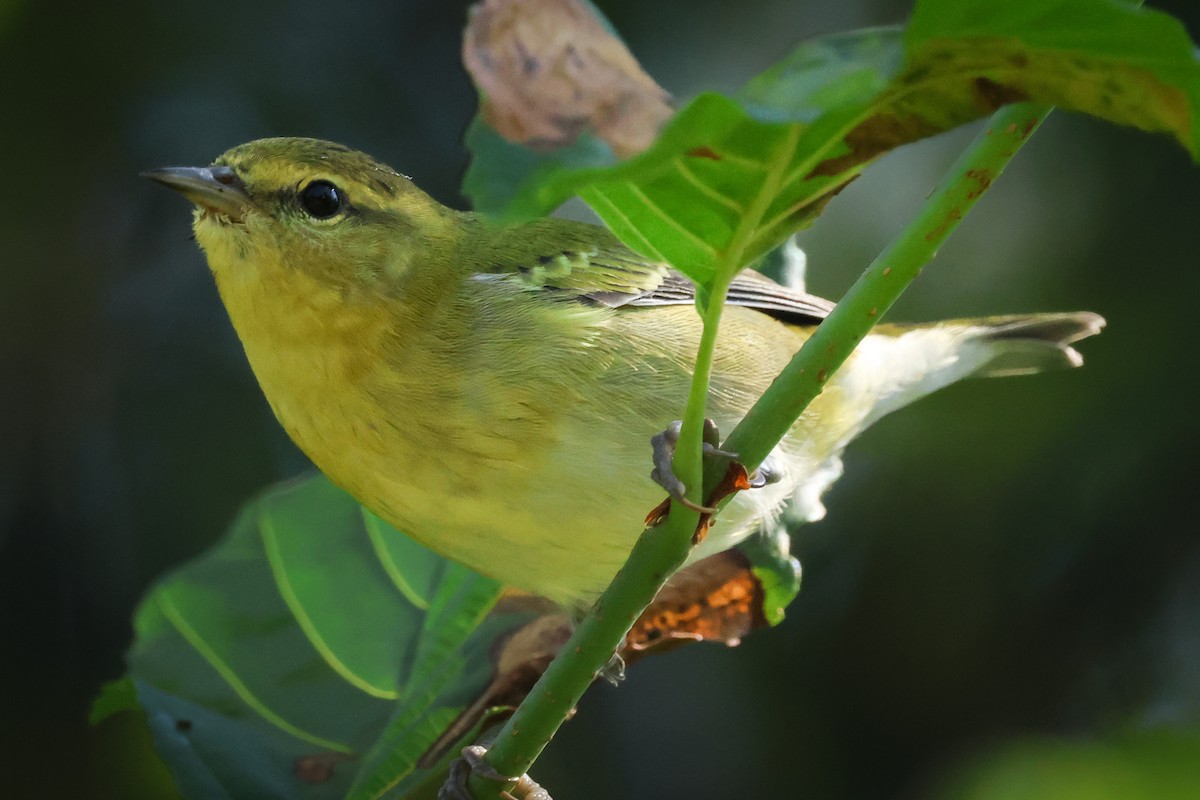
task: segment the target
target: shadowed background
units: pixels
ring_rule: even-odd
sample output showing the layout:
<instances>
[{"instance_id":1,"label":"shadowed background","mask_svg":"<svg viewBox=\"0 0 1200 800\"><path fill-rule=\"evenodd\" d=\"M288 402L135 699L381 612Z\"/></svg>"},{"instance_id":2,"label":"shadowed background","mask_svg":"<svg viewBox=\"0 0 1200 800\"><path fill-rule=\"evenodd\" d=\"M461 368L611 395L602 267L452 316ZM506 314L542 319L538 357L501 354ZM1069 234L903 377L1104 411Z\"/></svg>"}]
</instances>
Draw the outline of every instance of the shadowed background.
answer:
<instances>
[{"instance_id":1,"label":"shadowed background","mask_svg":"<svg viewBox=\"0 0 1200 800\"><path fill-rule=\"evenodd\" d=\"M1067 779L1090 768L1183 752L1200 764L1200 538L1195 534L1199 391L1189 309L1200 288L1195 228L1200 216L1200 172L1173 142L1062 113L1053 116L891 315L896 321L1042 310L1094 309L1109 318L1109 330L1082 346L1088 366L1076 372L962 384L883 421L849 450L846 475L827 498L829 518L795 536L805 583L782 628L753 635L738 649L698 646L640 663L621 687L597 686L539 763L536 776L562 798L800 795L815 798L923 798L1035 767ZM207 162L233 144L268 135L312 135L347 142L402 170L444 203L464 207L457 188L466 160L460 139L476 98L457 60L466 4L410 0L342 8L325 2L38 4L0 1L4 182L0 202L0 608L5 609L4 690L0 698L0 766L14 796L169 797L170 783L133 716L88 731L82 720L100 682L120 676L133 606L153 578L210 546L252 492L308 468L263 401L190 234L187 204L136 176L142 168ZM808 36L903 20L909 4L885 0L729 3L716 0L652 3L611 0L599 3L651 75L680 100L703 88L732 90ZM902 149L866 172L804 237L812 290L836 298L906 220L974 131L965 130ZM1184 16L1194 39L1200 34L1200 9L1177 0L1150 4Z\"/></svg>"}]
</instances>

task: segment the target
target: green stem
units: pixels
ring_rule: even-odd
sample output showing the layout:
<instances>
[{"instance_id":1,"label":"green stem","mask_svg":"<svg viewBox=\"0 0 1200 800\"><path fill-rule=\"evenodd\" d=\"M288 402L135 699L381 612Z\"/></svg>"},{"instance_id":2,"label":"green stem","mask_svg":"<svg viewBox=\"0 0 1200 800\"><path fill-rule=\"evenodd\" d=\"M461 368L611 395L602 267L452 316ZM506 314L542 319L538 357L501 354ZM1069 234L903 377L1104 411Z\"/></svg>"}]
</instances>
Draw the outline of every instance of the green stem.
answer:
<instances>
[{"instance_id":1,"label":"green stem","mask_svg":"<svg viewBox=\"0 0 1200 800\"><path fill-rule=\"evenodd\" d=\"M672 467L676 475L688 489L688 499L699 505L704 504L706 495L704 490L702 437L706 412L707 398L720 320L729 283L726 279L709 294L703 317L703 325L694 371ZM735 271L731 269L727 271L731 276Z\"/></svg>"},{"instance_id":2,"label":"green stem","mask_svg":"<svg viewBox=\"0 0 1200 800\"><path fill-rule=\"evenodd\" d=\"M1050 107L1024 103L1003 107L951 168L923 206L916 218L879 254L730 435L721 446L738 454L747 469L754 470L779 442L858 344L934 256L939 248L1050 111Z\"/></svg>"}]
</instances>

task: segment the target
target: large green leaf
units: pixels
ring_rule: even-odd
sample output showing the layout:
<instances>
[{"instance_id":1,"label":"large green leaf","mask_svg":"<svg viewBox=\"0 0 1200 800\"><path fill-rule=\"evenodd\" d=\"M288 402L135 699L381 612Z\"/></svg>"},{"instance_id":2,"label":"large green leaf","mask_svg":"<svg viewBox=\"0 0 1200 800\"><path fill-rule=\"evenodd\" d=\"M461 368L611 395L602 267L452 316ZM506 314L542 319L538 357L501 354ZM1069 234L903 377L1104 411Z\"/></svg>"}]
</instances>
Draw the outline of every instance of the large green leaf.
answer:
<instances>
[{"instance_id":1,"label":"large green leaf","mask_svg":"<svg viewBox=\"0 0 1200 800\"><path fill-rule=\"evenodd\" d=\"M162 752L186 797L344 797L357 779L364 797L389 789L401 796L436 772L416 764L470 702L478 698L492 676L491 648L500 636L532 618L530 613L488 614L500 592L500 585L438 556L386 525L318 475L275 488L247 506L219 546L165 579L143 602L135 619L136 641L129 655L130 680L107 691L96 706L101 715L128 704L127 689L132 686Z\"/></svg>"},{"instance_id":2,"label":"large green leaf","mask_svg":"<svg viewBox=\"0 0 1200 800\"><path fill-rule=\"evenodd\" d=\"M1181 24L1165 14L1110 0L920 0L908 30L882 29L821 38L801 45L781 63L754 79L734 98L708 93L696 97L671 120L652 147L621 164L593 140L582 140L570 149L540 155L505 141L477 120L468 136L474 159L463 186L480 210L513 220L542 216L573 195L580 195L626 243L649 257L668 261L705 285L720 269L735 269L764 254L792 232L811 223L829 199L883 152L983 116L1004 104L1024 99L1053 104L1173 136L1200 158L1200 62Z\"/></svg>"},{"instance_id":3,"label":"large green leaf","mask_svg":"<svg viewBox=\"0 0 1200 800\"><path fill-rule=\"evenodd\" d=\"M501 586L441 557L388 526L318 474L271 489L245 507L223 540L213 549L166 578L144 600L135 617L136 640L129 654L129 677L106 687L93 706L93 722L124 709L143 708L157 745L185 797L224 798L422 797L442 782L454 742L473 738L489 707L521 696L544 665L571 624L565 614L548 612L544 602L516 597L497 606ZM745 615L696 638L737 639L761 620L775 624L798 588L798 567L787 551L787 536L748 542L748 567L761 588L761 603L746 607ZM653 609L642 626L645 641L680 632L658 627ZM707 613L684 588L664 602L697 608L693 621ZM700 572L700 588L708 591L735 574ZM533 635L526 640L509 636L533 621Z\"/></svg>"}]
</instances>

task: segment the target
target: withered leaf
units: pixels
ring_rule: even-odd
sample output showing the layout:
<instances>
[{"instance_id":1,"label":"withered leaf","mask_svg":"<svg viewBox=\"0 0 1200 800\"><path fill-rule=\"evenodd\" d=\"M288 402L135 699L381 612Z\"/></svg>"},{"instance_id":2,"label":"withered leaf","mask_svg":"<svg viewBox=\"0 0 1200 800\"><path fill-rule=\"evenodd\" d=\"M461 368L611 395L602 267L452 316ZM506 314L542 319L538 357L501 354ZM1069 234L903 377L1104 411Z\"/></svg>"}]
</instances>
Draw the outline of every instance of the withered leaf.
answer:
<instances>
[{"instance_id":1,"label":"withered leaf","mask_svg":"<svg viewBox=\"0 0 1200 800\"><path fill-rule=\"evenodd\" d=\"M753 629L767 624L762 612L763 594L761 585L745 555L736 550L728 550L695 563L673 576L627 634L621 653L627 662L648 651L691 641L714 641L734 646Z\"/></svg>"},{"instance_id":2,"label":"withered leaf","mask_svg":"<svg viewBox=\"0 0 1200 800\"><path fill-rule=\"evenodd\" d=\"M648 76L625 46L582 0L486 0L473 6L463 42L463 61L482 95L482 112L486 122L506 139L540 150L568 145L587 130L608 143L618 156L627 156L646 148L672 113L668 94Z\"/></svg>"}]
</instances>

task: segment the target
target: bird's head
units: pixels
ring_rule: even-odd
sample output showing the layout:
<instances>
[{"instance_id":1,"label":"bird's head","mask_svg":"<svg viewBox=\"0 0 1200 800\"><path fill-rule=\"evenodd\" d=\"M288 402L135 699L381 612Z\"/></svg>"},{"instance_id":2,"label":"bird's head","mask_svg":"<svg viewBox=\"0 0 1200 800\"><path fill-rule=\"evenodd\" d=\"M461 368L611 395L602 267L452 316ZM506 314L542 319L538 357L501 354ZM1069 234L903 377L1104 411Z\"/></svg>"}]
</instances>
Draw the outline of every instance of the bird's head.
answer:
<instances>
[{"instance_id":1,"label":"bird's head","mask_svg":"<svg viewBox=\"0 0 1200 800\"><path fill-rule=\"evenodd\" d=\"M252 280L265 265L279 265L337 285L362 286L402 275L425 246L454 234L456 213L439 204L397 171L360 152L332 142L305 138L273 138L253 141L231 149L205 167L169 167L142 174L181 193L195 204L194 232L218 280Z\"/></svg>"}]
</instances>

